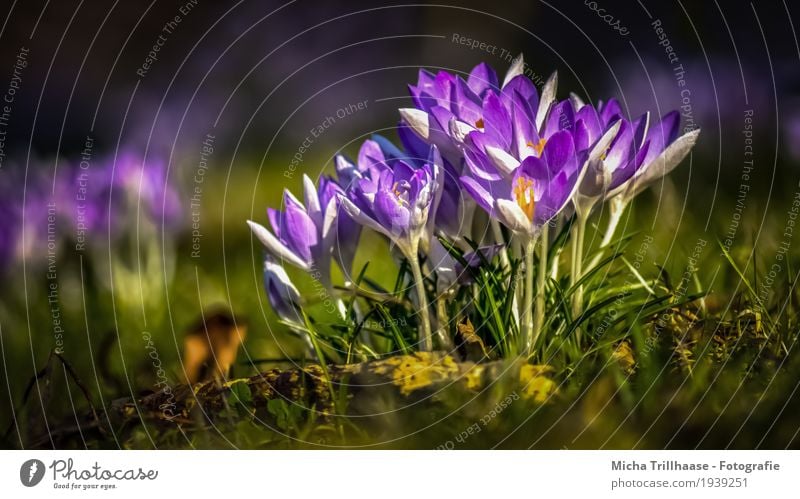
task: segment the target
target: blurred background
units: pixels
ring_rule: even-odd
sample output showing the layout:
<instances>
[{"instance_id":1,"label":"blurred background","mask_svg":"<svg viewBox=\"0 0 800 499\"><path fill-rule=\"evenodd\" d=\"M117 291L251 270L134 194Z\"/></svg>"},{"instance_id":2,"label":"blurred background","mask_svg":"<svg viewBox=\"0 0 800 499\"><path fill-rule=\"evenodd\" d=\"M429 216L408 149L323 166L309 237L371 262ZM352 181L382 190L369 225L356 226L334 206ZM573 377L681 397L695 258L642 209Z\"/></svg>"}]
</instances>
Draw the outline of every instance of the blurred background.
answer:
<instances>
[{"instance_id":1,"label":"blurred background","mask_svg":"<svg viewBox=\"0 0 800 499\"><path fill-rule=\"evenodd\" d=\"M416 82L418 67L464 74L483 60L503 75L513 56L524 53L527 73L539 87L554 70L559 72L559 99L572 91L589 102L617 97L632 116L649 110L656 116L679 108L685 129L702 128L701 140L691 157L659 187L641 196L629 223L656 237L647 259L679 274L698 239L720 240L745 260L757 246L771 261L800 177L800 52L794 27L800 12L791 2L700 1L442 2L409 6L402 2L267 2L39 0L7 1L0 13L0 286L0 425L4 446L17 447L27 437L13 429L18 413L33 431L88 405L85 395L66 379L76 375L96 406L145 391L160 382L173 385L185 379L180 360L184 334L207 310L226 311L249 332L234 372L250 374L265 361L298 356L303 347L276 322L263 293L261 248L251 239L245 220L266 221L266 207L279 207L283 188L298 192L303 175L332 174L332 157L340 151L354 157L362 140L375 132L396 140L397 108L410 105L406 85ZM356 260L362 263L386 251L385 243L368 233ZM378 259L370 267L370 276L380 283L394 280L393 262ZM71 366L48 360L56 350ZM47 368L58 374L36 384ZM311 284L290 270L307 291Z\"/></svg>"}]
</instances>

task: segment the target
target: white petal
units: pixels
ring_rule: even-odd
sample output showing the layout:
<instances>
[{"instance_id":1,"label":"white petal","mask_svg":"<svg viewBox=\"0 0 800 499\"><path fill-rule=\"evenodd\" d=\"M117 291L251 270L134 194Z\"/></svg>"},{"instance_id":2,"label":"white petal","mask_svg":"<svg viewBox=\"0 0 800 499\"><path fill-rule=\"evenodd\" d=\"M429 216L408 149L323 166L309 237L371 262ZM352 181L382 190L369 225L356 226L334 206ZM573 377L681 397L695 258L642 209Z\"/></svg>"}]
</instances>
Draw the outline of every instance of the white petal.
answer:
<instances>
[{"instance_id":1,"label":"white petal","mask_svg":"<svg viewBox=\"0 0 800 499\"><path fill-rule=\"evenodd\" d=\"M284 189L284 194L289 198L297 203L297 204L305 209L305 207L304 203L297 198L289 189Z\"/></svg>"},{"instance_id":2,"label":"white petal","mask_svg":"<svg viewBox=\"0 0 800 499\"><path fill-rule=\"evenodd\" d=\"M320 221L322 209L319 202L319 198L316 187L311 179L305 174L303 174L304 200L308 215L318 224Z\"/></svg>"},{"instance_id":3,"label":"white petal","mask_svg":"<svg viewBox=\"0 0 800 499\"><path fill-rule=\"evenodd\" d=\"M298 256L281 243L274 235L261 225L248 219L247 223L253 233L265 247L269 251L277 258L288 262L304 270L310 270L310 266Z\"/></svg>"},{"instance_id":4,"label":"white petal","mask_svg":"<svg viewBox=\"0 0 800 499\"><path fill-rule=\"evenodd\" d=\"M335 160L335 170L336 170L338 179L343 183L348 183L353 181L361 176L355 165L342 155L336 155Z\"/></svg>"},{"instance_id":5,"label":"white petal","mask_svg":"<svg viewBox=\"0 0 800 499\"><path fill-rule=\"evenodd\" d=\"M338 213L339 206L335 198L329 200L324 213L324 218L322 224L322 240L331 245L335 234L335 223Z\"/></svg>"},{"instance_id":6,"label":"white petal","mask_svg":"<svg viewBox=\"0 0 800 499\"><path fill-rule=\"evenodd\" d=\"M558 77L557 72L554 72L547 81L544 86L542 92L536 117L536 124L537 130L541 130L543 124L545 120L551 105L555 102L558 82Z\"/></svg>"},{"instance_id":7,"label":"white petal","mask_svg":"<svg viewBox=\"0 0 800 499\"><path fill-rule=\"evenodd\" d=\"M466 123L455 118L450 120L449 126L449 130L452 138L458 143L463 144L468 134L476 130L475 128Z\"/></svg>"},{"instance_id":8,"label":"white petal","mask_svg":"<svg viewBox=\"0 0 800 499\"><path fill-rule=\"evenodd\" d=\"M531 236L534 232L533 223L527 217L520 206L516 203L510 200L504 199L496 199L495 204L502 222L515 233Z\"/></svg>"},{"instance_id":9,"label":"white petal","mask_svg":"<svg viewBox=\"0 0 800 499\"><path fill-rule=\"evenodd\" d=\"M399 112L402 118L422 139L427 141L430 135L429 116L426 112L413 108L399 108Z\"/></svg>"},{"instance_id":10,"label":"white petal","mask_svg":"<svg viewBox=\"0 0 800 499\"><path fill-rule=\"evenodd\" d=\"M586 161L587 163L600 160L601 156L605 153L617 135L621 127L622 121L618 120L615 124L610 127L598 141L594 145Z\"/></svg>"},{"instance_id":11,"label":"white petal","mask_svg":"<svg viewBox=\"0 0 800 499\"><path fill-rule=\"evenodd\" d=\"M576 110L580 110L585 104L581 97L576 94L573 92L571 92L569 97L574 109Z\"/></svg>"},{"instance_id":12,"label":"white petal","mask_svg":"<svg viewBox=\"0 0 800 499\"><path fill-rule=\"evenodd\" d=\"M500 171L502 173L507 176L512 176L514 171L521 164L518 160L505 151L499 148L491 146L485 146L486 153Z\"/></svg>"},{"instance_id":13,"label":"white petal","mask_svg":"<svg viewBox=\"0 0 800 499\"><path fill-rule=\"evenodd\" d=\"M362 225L370 228L392 239L395 237L384 227L372 218L367 215L351 201L345 197L340 196L340 200L341 206L347 214L353 218L357 222Z\"/></svg>"},{"instance_id":14,"label":"white petal","mask_svg":"<svg viewBox=\"0 0 800 499\"><path fill-rule=\"evenodd\" d=\"M647 137L647 132L648 134L651 119L651 115L649 111L645 113L645 124L641 140L641 143L637 145L638 149L642 147Z\"/></svg>"},{"instance_id":15,"label":"white petal","mask_svg":"<svg viewBox=\"0 0 800 499\"><path fill-rule=\"evenodd\" d=\"M660 179L671 172L688 154L694 146L701 130L697 129L683 135L670 145L656 158L649 165L643 165L640 171L641 173L632 179L632 184L626 195L631 199L641 192L654 182Z\"/></svg>"},{"instance_id":16,"label":"white petal","mask_svg":"<svg viewBox=\"0 0 800 499\"><path fill-rule=\"evenodd\" d=\"M504 78L502 86L504 87L514 78L519 75L524 74L524 62L523 55L519 54L516 58L514 58Z\"/></svg>"},{"instance_id":17,"label":"white petal","mask_svg":"<svg viewBox=\"0 0 800 499\"><path fill-rule=\"evenodd\" d=\"M300 294L283 267L277 263L267 258L264 263L264 271L269 273L271 278L273 278L277 280L279 284L278 288L283 297L289 301L300 304L301 300Z\"/></svg>"}]
</instances>

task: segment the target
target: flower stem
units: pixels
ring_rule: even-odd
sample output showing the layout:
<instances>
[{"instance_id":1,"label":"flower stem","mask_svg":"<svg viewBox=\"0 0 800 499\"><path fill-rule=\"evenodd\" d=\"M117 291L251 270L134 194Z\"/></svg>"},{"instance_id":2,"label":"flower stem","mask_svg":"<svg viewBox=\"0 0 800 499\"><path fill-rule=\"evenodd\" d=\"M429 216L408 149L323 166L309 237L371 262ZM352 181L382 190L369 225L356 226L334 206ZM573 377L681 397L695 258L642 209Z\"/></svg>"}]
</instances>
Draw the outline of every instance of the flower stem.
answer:
<instances>
[{"instance_id":1,"label":"flower stem","mask_svg":"<svg viewBox=\"0 0 800 499\"><path fill-rule=\"evenodd\" d=\"M607 247L611 242L627 206L627 202L623 201L622 196L618 196L609 201L609 217L608 222L604 236L600 244L600 249ZM603 254L602 252L598 252L589 264L589 268L592 268L598 264Z\"/></svg>"},{"instance_id":2,"label":"flower stem","mask_svg":"<svg viewBox=\"0 0 800 499\"><path fill-rule=\"evenodd\" d=\"M419 347L421 351L432 351L432 333L427 299L424 285L424 281L416 252L415 250L412 255L408 255L417 294L420 311L422 327L419 339Z\"/></svg>"},{"instance_id":3,"label":"flower stem","mask_svg":"<svg viewBox=\"0 0 800 499\"><path fill-rule=\"evenodd\" d=\"M545 225L542 232L541 239L539 247L540 251L539 256L538 275L534 321L533 334L530 347L532 352L535 349L538 338L541 333L544 322L545 296L546 279L548 271L547 267L548 247L548 237L549 227Z\"/></svg>"},{"instance_id":4,"label":"flower stem","mask_svg":"<svg viewBox=\"0 0 800 499\"><path fill-rule=\"evenodd\" d=\"M523 310L524 337L525 345L524 352L531 354L534 337L533 303L534 299L534 276L533 265L536 241L537 238L533 237L528 240L525 249L525 291L524 296L525 298Z\"/></svg>"},{"instance_id":5,"label":"flower stem","mask_svg":"<svg viewBox=\"0 0 800 499\"><path fill-rule=\"evenodd\" d=\"M577 224L575 230L575 236L573 248L573 267L571 277L571 286L575 286L582 276L582 268L584 237L586 226L587 218L578 213L576 220ZM583 290L581 285L573 292L572 303L573 321L582 313L583 299Z\"/></svg>"}]
</instances>

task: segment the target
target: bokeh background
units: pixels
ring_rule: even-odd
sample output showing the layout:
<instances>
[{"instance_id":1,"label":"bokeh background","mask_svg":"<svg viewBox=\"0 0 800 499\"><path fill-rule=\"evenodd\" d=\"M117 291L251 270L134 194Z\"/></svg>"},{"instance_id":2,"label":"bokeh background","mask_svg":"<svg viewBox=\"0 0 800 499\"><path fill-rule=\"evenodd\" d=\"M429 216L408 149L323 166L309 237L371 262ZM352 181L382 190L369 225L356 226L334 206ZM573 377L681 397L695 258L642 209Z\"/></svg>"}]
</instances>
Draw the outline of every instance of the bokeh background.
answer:
<instances>
[{"instance_id":1,"label":"bokeh background","mask_svg":"<svg viewBox=\"0 0 800 499\"><path fill-rule=\"evenodd\" d=\"M340 151L355 156L360 141L377 132L393 138L399 108L409 104L407 85L416 81L418 67L464 73L483 60L503 75L513 56L523 52L531 78L540 86L553 71L559 71L559 99L572 91L591 102L616 96L633 116L649 109L656 116L682 108L684 126L703 129L694 153L669 179L641 197L628 224L656 237L647 259L679 274L700 237L712 243L730 236L732 253L747 262L758 247L771 261L800 177L800 54L795 29L800 9L785 0L758 2L718 0L422 3L300 0L289 2L6 0L0 14L0 93L12 100L1 103L0 234L0 425L3 447L25 446L27 435L14 429L14 418L23 418L31 433L88 406L86 399L61 363L48 364L49 353L58 348L97 405L146 391L165 377L171 385L182 381L181 353L183 332L207 310L226 310L249 329L235 372L249 374L266 361L299 356L302 346L277 323L262 292L261 250L247 231L246 219L266 222L265 207L279 207L283 188L298 191L303 173L313 178L332 171L331 158ZM370 276L381 283L394 280L394 264L383 257L387 245L368 234L357 261L371 261ZM701 266L701 279L712 280L714 265ZM38 378L49 364L56 374ZM311 284L292 272L306 291ZM735 283L716 280L718 290ZM666 44L655 28L664 28Z\"/></svg>"}]
</instances>

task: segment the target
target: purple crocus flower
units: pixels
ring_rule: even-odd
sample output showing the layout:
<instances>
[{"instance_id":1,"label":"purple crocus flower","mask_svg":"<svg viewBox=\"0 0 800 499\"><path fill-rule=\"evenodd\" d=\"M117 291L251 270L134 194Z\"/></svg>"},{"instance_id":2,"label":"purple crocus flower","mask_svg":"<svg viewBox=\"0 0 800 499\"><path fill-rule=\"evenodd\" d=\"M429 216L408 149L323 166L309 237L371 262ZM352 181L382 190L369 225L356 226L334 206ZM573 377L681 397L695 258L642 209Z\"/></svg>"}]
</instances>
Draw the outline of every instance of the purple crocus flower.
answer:
<instances>
[{"instance_id":1,"label":"purple crocus flower","mask_svg":"<svg viewBox=\"0 0 800 499\"><path fill-rule=\"evenodd\" d=\"M678 112L672 111L663 117L663 119L653 126L645 126L642 143L635 155L636 166L632 174L627 176L623 182L614 182L606 192L605 199L618 199L624 206L631 200L649 186L669 173L685 158L694 146L700 134L700 129L696 129L679 136L680 116Z\"/></svg>"},{"instance_id":2,"label":"purple crocus flower","mask_svg":"<svg viewBox=\"0 0 800 499\"><path fill-rule=\"evenodd\" d=\"M307 272L314 272L325 287L330 289L330 261L332 249L336 240L334 225L337 213L337 200L340 190L334 182L326 180L321 185L322 189L318 190L308 176L304 174L303 181L305 205L288 190L284 190L284 212L269 208L267 212L274 234L256 222L251 221L247 222L254 234L273 256L282 261L286 261Z\"/></svg>"},{"instance_id":3,"label":"purple crocus flower","mask_svg":"<svg viewBox=\"0 0 800 499\"><path fill-rule=\"evenodd\" d=\"M430 226L429 221L436 211L441 191L442 159L436 147L432 147L428 161L421 167L415 169L404 160L397 160L388 165L384 162L376 162L368 171L369 175L362 176L356 185L349 190L347 197L341 196L342 207L355 221L385 235L396 244L406 257L415 258L421 242L426 242L430 235Z\"/></svg>"},{"instance_id":4,"label":"purple crocus flower","mask_svg":"<svg viewBox=\"0 0 800 499\"><path fill-rule=\"evenodd\" d=\"M489 215L504 224L516 234L526 239L535 239L538 235L541 227L563 210L576 190L579 178L578 171L578 161L572 136L568 131L560 131L553 136L546 146L541 157L528 156L512 171L510 176L500 175L489 178L479 175L469 174L461 177L461 182L464 188ZM490 159L479 151L472 151L467 156L467 161L470 171L488 171L492 168Z\"/></svg>"},{"instance_id":5,"label":"purple crocus flower","mask_svg":"<svg viewBox=\"0 0 800 499\"><path fill-rule=\"evenodd\" d=\"M443 156L454 165L461 165L459 150L468 134L476 130L483 131L506 141L510 140L510 130L496 128L497 122L491 114L500 102L511 112L514 102L532 111L534 122L540 125L554 98L557 76L553 75L544 86L541 101L534 85L523 73L524 63L521 56L513 62L504 79L502 87L498 86L496 74L487 65L482 64L473 69L467 81L452 75L445 77L440 73L432 83L428 73L421 72L419 85L410 87L416 108L399 109L404 122L425 142L437 145L442 151ZM455 146L456 152L451 153Z\"/></svg>"},{"instance_id":6,"label":"purple crocus flower","mask_svg":"<svg viewBox=\"0 0 800 499\"><path fill-rule=\"evenodd\" d=\"M436 231L453 241L459 242L470 236L470 232L475 205L468 196L464 195L458 179L460 175L459 170L443 157L442 162L442 175L441 198L438 204L435 218L431 220ZM401 160L416 168L420 168L424 166L428 159L431 147L412 132L405 124L401 122L398 129L403 146L403 150L399 149L384 137L375 134L372 140L380 146L384 156L388 160Z\"/></svg>"}]
</instances>

